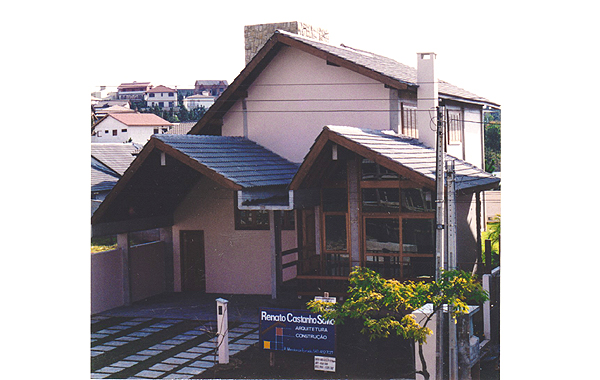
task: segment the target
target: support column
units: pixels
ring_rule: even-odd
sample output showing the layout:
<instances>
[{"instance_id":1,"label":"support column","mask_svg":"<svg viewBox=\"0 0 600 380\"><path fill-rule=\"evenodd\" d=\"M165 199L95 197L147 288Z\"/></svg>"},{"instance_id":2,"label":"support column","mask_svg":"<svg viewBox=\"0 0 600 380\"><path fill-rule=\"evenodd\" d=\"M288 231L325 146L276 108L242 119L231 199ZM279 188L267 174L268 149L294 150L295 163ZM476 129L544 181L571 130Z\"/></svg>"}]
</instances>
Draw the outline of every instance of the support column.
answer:
<instances>
[{"instance_id":1,"label":"support column","mask_svg":"<svg viewBox=\"0 0 600 380\"><path fill-rule=\"evenodd\" d=\"M130 276L129 241L128 233L122 233L117 235L117 241L118 247L121 251L122 255L122 271L123 293L123 305L131 305L131 295Z\"/></svg>"},{"instance_id":2,"label":"support column","mask_svg":"<svg viewBox=\"0 0 600 380\"><path fill-rule=\"evenodd\" d=\"M348 180L349 202L350 235L350 253L351 267L360 266L360 252L359 209L359 203L360 199L359 194L358 170L357 159L356 157L348 161Z\"/></svg>"},{"instance_id":3,"label":"support column","mask_svg":"<svg viewBox=\"0 0 600 380\"><path fill-rule=\"evenodd\" d=\"M164 266L165 276L165 292L174 292L174 267L173 244L173 240L172 227L167 228L160 228L159 232L160 234L160 240L164 242L165 246L165 256L164 254L165 262Z\"/></svg>"}]
</instances>

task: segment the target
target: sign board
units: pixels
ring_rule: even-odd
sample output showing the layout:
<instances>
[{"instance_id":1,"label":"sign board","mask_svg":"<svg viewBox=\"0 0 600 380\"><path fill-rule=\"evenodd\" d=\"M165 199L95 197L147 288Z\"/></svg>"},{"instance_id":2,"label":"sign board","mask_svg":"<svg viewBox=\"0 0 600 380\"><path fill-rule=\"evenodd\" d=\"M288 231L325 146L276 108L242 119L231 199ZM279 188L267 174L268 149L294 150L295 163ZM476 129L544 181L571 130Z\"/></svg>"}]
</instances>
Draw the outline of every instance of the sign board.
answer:
<instances>
[{"instance_id":1,"label":"sign board","mask_svg":"<svg viewBox=\"0 0 600 380\"><path fill-rule=\"evenodd\" d=\"M337 301L336 297L331 297L325 296L327 297L319 296L315 296L314 299L315 301L319 301L329 303L336 303Z\"/></svg>"},{"instance_id":2,"label":"sign board","mask_svg":"<svg viewBox=\"0 0 600 380\"><path fill-rule=\"evenodd\" d=\"M336 358L334 357L316 356L314 358L314 370L317 370L331 372L335 372L336 370Z\"/></svg>"},{"instance_id":3,"label":"sign board","mask_svg":"<svg viewBox=\"0 0 600 380\"><path fill-rule=\"evenodd\" d=\"M334 355L335 347L335 330L334 321L324 319L321 315L305 310L267 309L260 309L260 318L259 335L261 347L266 350L299 352L323 355Z\"/></svg>"}]
</instances>

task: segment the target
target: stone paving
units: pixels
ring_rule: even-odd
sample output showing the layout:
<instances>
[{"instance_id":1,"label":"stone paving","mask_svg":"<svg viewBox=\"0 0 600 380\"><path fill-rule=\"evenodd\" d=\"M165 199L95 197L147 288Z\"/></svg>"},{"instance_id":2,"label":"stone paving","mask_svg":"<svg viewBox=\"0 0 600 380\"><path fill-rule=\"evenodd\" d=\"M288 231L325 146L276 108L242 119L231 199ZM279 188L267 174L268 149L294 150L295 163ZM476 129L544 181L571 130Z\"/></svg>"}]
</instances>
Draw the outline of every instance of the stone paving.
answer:
<instances>
[{"instance_id":1,"label":"stone paving","mask_svg":"<svg viewBox=\"0 0 600 380\"><path fill-rule=\"evenodd\" d=\"M103 315L92 316L91 333L91 378L138 379L180 379L191 378L214 366L218 361L216 338L216 322L182 319ZM230 355L234 355L258 342L258 322L229 321L229 341Z\"/></svg>"}]
</instances>

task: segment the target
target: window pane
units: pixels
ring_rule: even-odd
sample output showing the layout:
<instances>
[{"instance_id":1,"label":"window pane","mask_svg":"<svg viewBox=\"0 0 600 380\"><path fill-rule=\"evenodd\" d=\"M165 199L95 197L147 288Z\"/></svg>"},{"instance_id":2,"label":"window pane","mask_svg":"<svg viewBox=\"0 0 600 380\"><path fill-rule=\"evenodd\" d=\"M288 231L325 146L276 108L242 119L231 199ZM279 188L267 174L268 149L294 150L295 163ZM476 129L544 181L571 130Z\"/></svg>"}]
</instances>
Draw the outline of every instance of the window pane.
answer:
<instances>
[{"instance_id":1,"label":"window pane","mask_svg":"<svg viewBox=\"0 0 600 380\"><path fill-rule=\"evenodd\" d=\"M323 212L346 212L348 204L347 194L347 190L344 188L325 188L322 193L323 201Z\"/></svg>"},{"instance_id":2,"label":"window pane","mask_svg":"<svg viewBox=\"0 0 600 380\"><path fill-rule=\"evenodd\" d=\"M266 227L266 229L269 229L269 216L268 211L264 210L257 210L253 212L257 213L255 215L257 226L257 227L262 228Z\"/></svg>"},{"instance_id":3,"label":"window pane","mask_svg":"<svg viewBox=\"0 0 600 380\"><path fill-rule=\"evenodd\" d=\"M328 251L347 251L346 228L346 219L345 215L325 215L325 249Z\"/></svg>"},{"instance_id":4,"label":"window pane","mask_svg":"<svg viewBox=\"0 0 600 380\"><path fill-rule=\"evenodd\" d=\"M367 159L363 159L361 165L362 179L363 181L376 180L398 180L402 177L400 175L372 161Z\"/></svg>"},{"instance_id":5,"label":"window pane","mask_svg":"<svg viewBox=\"0 0 600 380\"><path fill-rule=\"evenodd\" d=\"M399 189L390 188L388 189L362 189L362 198L363 212L399 212Z\"/></svg>"},{"instance_id":6,"label":"window pane","mask_svg":"<svg viewBox=\"0 0 600 380\"><path fill-rule=\"evenodd\" d=\"M422 189L402 189L402 212L431 212L435 211L435 209L432 192L430 190Z\"/></svg>"},{"instance_id":7,"label":"window pane","mask_svg":"<svg viewBox=\"0 0 600 380\"><path fill-rule=\"evenodd\" d=\"M403 219L402 225L403 251L405 253L433 254L435 250L434 225L433 219Z\"/></svg>"},{"instance_id":8,"label":"window pane","mask_svg":"<svg viewBox=\"0 0 600 380\"><path fill-rule=\"evenodd\" d=\"M366 218L366 251L369 253L399 253L399 219L370 218Z\"/></svg>"}]
</instances>

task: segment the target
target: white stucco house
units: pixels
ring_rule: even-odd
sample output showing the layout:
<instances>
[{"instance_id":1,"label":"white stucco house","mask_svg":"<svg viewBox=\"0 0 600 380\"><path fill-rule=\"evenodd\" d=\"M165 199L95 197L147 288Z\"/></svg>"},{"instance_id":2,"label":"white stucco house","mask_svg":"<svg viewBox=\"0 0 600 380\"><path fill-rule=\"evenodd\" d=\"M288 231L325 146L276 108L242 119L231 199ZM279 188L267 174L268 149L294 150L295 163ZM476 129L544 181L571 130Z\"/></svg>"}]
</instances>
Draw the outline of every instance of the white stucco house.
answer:
<instances>
[{"instance_id":1,"label":"white stucco house","mask_svg":"<svg viewBox=\"0 0 600 380\"><path fill-rule=\"evenodd\" d=\"M141 144L145 144L153 134L161 134L169 131L173 124L152 113L117 113L109 114L95 124L92 130L92 134L91 143L117 143L132 142Z\"/></svg>"},{"instance_id":2,"label":"white stucco house","mask_svg":"<svg viewBox=\"0 0 600 380\"><path fill-rule=\"evenodd\" d=\"M176 107L177 105L178 98L176 89L172 89L162 85L160 85L153 88L149 89L145 92L144 99L147 103L148 107L157 106L164 109L170 109Z\"/></svg>"},{"instance_id":3,"label":"white stucco house","mask_svg":"<svg viewBox=\"0 0 600 380\"><path fill-rule=\"evenodd\" d=\"M187 97L183 100L183 104L186 109L190 110L202 107L204 107L207 109L214 104L216 97L211 95L206 91L199 95L192 95Z\"/></svg>"}]
</instances>

